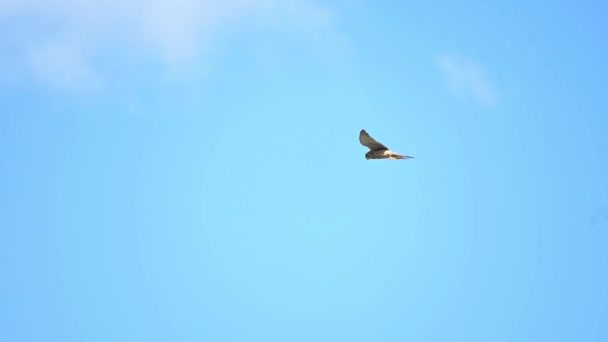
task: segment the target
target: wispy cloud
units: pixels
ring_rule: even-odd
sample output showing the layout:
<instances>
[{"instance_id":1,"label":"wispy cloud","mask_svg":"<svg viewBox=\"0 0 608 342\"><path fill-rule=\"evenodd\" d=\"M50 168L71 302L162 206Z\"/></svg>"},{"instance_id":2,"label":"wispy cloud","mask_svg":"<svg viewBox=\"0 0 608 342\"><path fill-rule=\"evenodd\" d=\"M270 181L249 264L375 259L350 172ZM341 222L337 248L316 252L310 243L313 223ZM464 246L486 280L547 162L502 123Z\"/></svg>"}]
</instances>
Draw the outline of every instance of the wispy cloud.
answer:
<instances>
[{"instance_id":1,"label":"wispy cloud","mask_svg":"<svg viewBox=\"0 0 608 342\"><path fill-rule=\"evenodd\" d=\"M455 54L445 54L437 57L435 61L438 68L444 75L447 83L451 90L457 95L462 97L471 98L484 105L489 106L496 105L497 97L494 87L490 83L485 75L482 67L477 63L471 60Z\"/></svg>"},{"instance_id":2,"label":"wispy cloud","mask_svg":"<svg viewBox=\"0 0 608 342\"><path fill-rule=\"evenodd\" d=\"M34 46L27 51L27 63L36 81L58 88L65 89L69 89L75 85L85 85L88 87L93 87L98 84L97 76L81 50L75 48L69 44L58 42L49 42L45 44Z\"/></svg>"},{"instance_id":3,"label":"wispy cloud","mask_svg":"<svg viewBox=\"0 0 608 342\"><path fill-rule=\"evenodd\" d=\"M135 67L144 64L160 64L165 71L200 62L202 56L222 48L212 43L221 35L233 31L245 32L259 28L293 34L321 35L331 29L333 17L331 10L311 0L134 0L130 1L112 0L11 0L0 4L0 29L4 32L19 32L17 36L0 38L0 47L5 46L11 55L0 53L0 64L24 74L20 78L57 88L70 88L103 84L110 76L108 70Z\"/></svg>"}]
</instances>

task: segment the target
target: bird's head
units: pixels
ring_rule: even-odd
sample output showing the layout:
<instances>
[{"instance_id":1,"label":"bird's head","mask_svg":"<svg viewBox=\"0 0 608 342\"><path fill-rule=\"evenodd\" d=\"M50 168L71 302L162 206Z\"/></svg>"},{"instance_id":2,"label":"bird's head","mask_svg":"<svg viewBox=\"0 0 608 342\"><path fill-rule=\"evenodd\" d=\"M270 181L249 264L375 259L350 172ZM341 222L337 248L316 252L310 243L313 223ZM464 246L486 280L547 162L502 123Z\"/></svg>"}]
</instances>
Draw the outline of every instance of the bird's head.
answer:
<instances>
[{"instance_id":1,"label":"bird's head","mask_svg":"<svg viewBox=\"0 0 608 342\"><path fill-rule=\"evenodd\" d=\"M369 160L370 159L370 155L371 151L368 151L365 155L366 160Z\"/></svg>"}]
</instances>

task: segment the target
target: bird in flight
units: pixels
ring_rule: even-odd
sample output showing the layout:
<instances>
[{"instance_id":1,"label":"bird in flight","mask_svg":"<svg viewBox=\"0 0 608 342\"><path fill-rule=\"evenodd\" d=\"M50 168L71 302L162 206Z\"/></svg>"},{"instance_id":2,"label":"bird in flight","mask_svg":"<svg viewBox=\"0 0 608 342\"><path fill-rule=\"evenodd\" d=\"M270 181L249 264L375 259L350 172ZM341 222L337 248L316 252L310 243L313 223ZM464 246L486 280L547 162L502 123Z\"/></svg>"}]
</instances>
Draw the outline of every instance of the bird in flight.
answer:
<instances>
[{"instance_id":1,"label":"bird in flight","mask_svg":"<svg viewBox=\"0 0 608 342\"><path fill-rule=\"evenodd\" d=\"M413 157L402 155L390 150L384 145L372 138L364 129L360 131L359 137L360 143L370 149L365 155L365 159L384 159L388 158L393 160L400 159L408 159Z\"/></svg>"}]
</instances>

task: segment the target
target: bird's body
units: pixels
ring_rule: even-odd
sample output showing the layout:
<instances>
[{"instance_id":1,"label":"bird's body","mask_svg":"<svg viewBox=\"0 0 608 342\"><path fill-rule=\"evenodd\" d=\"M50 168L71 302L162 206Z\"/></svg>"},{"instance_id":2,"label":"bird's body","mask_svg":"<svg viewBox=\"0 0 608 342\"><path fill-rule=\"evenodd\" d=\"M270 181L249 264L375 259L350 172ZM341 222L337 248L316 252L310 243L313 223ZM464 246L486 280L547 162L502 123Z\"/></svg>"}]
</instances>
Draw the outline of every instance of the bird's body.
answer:
<instances>
[{"instance_id":1,"label":"bird's body","mask_svg":"<svg viewBox=\"0 0 608 342\"><path fill-rule=\"evenodd\" d=\"M365 159L392 159L392 160L413 158L413 157L402 155L390 150L384 145L380 143L371 137L365 130L361 130L359 137L360 143L370 149L365 155Z\"/></svg>"},{"instance_id":2,"label":"bird's body","mask_svg":"<svg viewBox=\"0 0 608 342\"><path fill-rule=\"evenodd\" d=\"M405 159L412 158L408 156L404 156L390 150L386 150L382 151L380 150L378 151L368 151L365 156L366 156L366 159L394 159L392 160L401 159Z\"/></svg>"}]
</instances>

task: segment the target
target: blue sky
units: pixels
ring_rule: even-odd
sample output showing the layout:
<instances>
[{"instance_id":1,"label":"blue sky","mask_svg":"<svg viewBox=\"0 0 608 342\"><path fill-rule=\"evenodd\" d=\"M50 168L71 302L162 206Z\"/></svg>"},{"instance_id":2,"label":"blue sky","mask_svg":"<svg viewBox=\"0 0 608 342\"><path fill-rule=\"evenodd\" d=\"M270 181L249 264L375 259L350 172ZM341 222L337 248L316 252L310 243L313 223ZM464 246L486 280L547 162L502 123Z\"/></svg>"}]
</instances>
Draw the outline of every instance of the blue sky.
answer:
<instances>
[{"instance_id":1,"label":"blue sky","mask_svg":"<svg viewBox=\"0 0 608 342\"><path fill-rule=\"evenodd\" d=\"M198 1L16 1L0 5L0 44L0 341L608 341L608 130L606 2L596 1L562 2L545 1L445 2L262 0ZM395 151L416 157L406 161L367 161L357 135L362 128Z\"/></svg>"}]
</instances>

